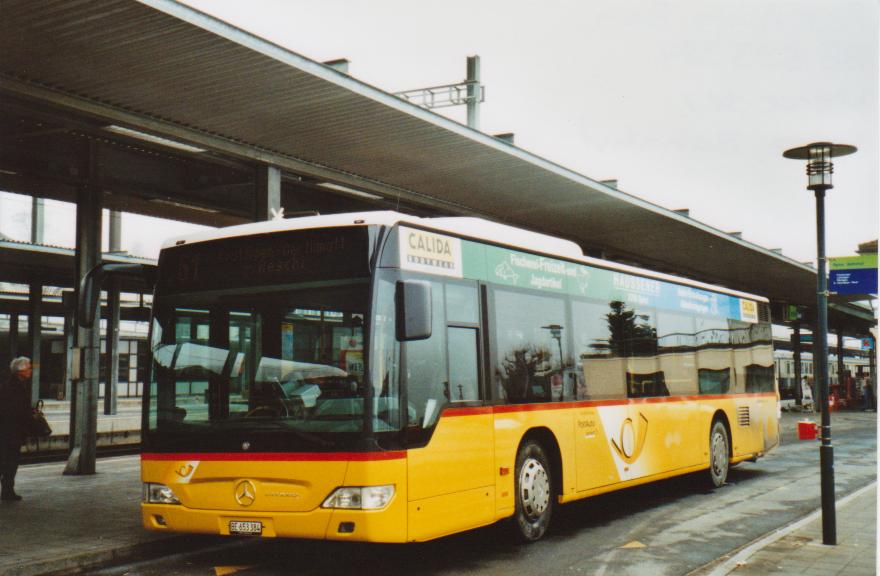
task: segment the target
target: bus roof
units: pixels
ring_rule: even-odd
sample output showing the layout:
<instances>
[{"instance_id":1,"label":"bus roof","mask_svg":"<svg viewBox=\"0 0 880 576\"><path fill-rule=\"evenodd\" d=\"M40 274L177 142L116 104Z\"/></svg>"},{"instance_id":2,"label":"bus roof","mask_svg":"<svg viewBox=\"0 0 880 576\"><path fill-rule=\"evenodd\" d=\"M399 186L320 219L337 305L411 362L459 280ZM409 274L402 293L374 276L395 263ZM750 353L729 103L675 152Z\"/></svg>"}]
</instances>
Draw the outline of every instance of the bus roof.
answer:
<instances>
[{"instance_id":1,"label":"bus roof","mask_svg":"<svg viewBox=\"0 0 880 576\"><path fill-rule=\"evenodd\" d=\"M186 236L171 238L162 245L163 249L180 245L236 237L264 234L283 231L346 226L381 225L390 227L399 224L409 224L451 234L576 261L586 264L704 289L763 302L769 301L763 297L697 281L627 265L585 256L579 245L571 241L475 217L447 217L425 218L405 214L394 211L368 211L359 212L280 219L207 230Z\"/></svg>"}]
</instances>

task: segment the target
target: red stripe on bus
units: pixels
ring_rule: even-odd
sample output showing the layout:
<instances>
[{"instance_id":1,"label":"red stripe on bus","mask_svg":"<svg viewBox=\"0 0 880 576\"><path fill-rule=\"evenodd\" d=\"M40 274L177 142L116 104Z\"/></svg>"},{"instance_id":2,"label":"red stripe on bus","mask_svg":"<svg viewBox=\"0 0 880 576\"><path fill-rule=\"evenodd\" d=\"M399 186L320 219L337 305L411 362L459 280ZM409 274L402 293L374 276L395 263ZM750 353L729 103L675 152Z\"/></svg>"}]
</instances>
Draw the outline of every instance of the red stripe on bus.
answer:
<instances>
[{"instance_id":1,"label":"red stripe on bus","mask_svg":"<svg viewBox=\"0 0 880 576\"><path fill-rule=\"evenodd\" d=\"M493 414L493 406L478 406L476 407L468 407L450 408L443 411L441 416L446 417L465 416L487 414Z\"/></svg>"},{"instance_id":2,"label":"red stripe on bus","mask_svg":"<svg viewBox=\"0 0 880 576\"><path fill-rule=\"evenodd\" d=\"M459 408L444 411L441 416L461 416L479 414L484 414L486 409L490 409L492 413L498 414L520 412L526 412L580 408L586 408L634 404L647 404L696 401L734 399L739 398L776 397L776 393L765 393L677 396L621 399L571 401L567 402L553 402L533 404L517 404L499 405L487 407Z\"/></svg>"},{"instance_id":3,"label":"red stripe on bus","mask_svg":"<svg viewBox=\"0 0 880 576\"><path fill-rule=\"evenodd\" d=\"M348 452L326 453L283 453L267 452L245 453L141 453L141 460L158 461L307 461L375 461L402 459L406 457L406 451L388 451L386 452Z\"/></svg>"}]
</instances>

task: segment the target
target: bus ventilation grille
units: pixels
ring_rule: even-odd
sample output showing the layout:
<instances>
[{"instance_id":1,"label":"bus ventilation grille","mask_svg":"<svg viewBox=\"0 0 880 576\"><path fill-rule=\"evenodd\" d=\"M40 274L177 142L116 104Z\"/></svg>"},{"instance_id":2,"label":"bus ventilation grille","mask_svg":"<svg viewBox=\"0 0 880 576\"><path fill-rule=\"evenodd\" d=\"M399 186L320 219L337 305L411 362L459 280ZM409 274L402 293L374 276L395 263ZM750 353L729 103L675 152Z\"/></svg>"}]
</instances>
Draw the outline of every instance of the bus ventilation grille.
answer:
<instances>
[{"instance_id":1,"label":"bus ventilation grille","mask_svg":"<svg viewBox=\"0 0 880 576\"><path fill-rule=\"evenodd\" d=\"M771 322L771 315L770 306L766 303L758 303L758 318L759 322Z\"/></svg>"},{"instance_id":2,"label":"bus ventilation grille","mask_svg":"<svg viewBox=\"0 0 880 576\"><path fill-rule=\"evenodd\" d=\"M737 416L739 426L748 427L750 424L750 410L748 406L737 407Z\"/></svg>"}]
</instances>

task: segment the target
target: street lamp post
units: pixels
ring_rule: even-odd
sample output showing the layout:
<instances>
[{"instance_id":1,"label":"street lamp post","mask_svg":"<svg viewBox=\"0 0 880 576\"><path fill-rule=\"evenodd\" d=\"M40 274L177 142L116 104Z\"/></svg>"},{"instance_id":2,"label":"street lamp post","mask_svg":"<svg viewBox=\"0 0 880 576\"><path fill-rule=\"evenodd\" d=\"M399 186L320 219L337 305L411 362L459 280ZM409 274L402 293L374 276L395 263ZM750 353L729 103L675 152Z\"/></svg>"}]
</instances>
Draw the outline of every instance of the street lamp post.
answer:
<instances>
[{"instance_id":1,"label":"street lamp post","mask_svg":"<svg viewBox=\"0 0 880 576\"><path fill-rule=\"evenodd\" d=\"M564 379L564 363L562 349L562 342L561 344L563 326L556 324L551 324L546 326L542 326L542 328L550 331L551 338L556 339L559 351L559 357L560 369L559 378ZM561 401L564 393L564 388L565 384L563 380L562 385L562 389L559 400Z\"/></svg>"},{"instance_id":2,"label":"street lamp post","mask_svg":"<svg viewBox=\"0 0 880 576\"><path fill-rule=\"evenodd\" d=\"M550 331L551 338L557 341L558 346L559 350L559 355L560 369L562 370L564 367L562 356L562 351L561 336L563 328L561 325L555 324L551 324L546 326L542 326L542 328Z\"/></svg>"},{"instance_id":3,"label":"street lamp post","mask_svg":"<svg viewBox=\"0 0 880 576\"><path fill-rule=\"evenodd\" d=\"M826 274L824 198L827 190L833 188L832 179L833 167L832 158L852 154L857 150L855 146L825 142L817 142L783 152L784 157L792 159L807 160L808 190L814 190L816 203L817 246L817 329L815 337L818 341L817 357L815 364L815 374L821 409L821 436L820 459L823 543L827 545L836 545L836 524L833 459L833 448L831 441L830 413L828 402L828 352L827 335L828 331L827 312L828 286Z\"/></svg>"}]
</instances>

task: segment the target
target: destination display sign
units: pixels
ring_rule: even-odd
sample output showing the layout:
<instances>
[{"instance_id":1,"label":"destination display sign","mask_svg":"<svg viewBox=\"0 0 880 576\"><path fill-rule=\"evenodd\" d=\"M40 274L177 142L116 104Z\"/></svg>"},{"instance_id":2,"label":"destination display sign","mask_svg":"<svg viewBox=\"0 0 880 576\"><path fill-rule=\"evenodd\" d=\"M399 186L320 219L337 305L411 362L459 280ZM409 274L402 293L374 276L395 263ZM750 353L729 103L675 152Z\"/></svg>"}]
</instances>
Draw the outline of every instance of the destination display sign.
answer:
<instances>
[{"instance_id":1,"label":"destination display sign","mask_svg":"<svg viewBox=\"0 0 880 576\"><path fill-rule=\"evenodd\" d=\"M320 230L305 230L237 237L183 245L166 249L160 253L158 291L166 294L205 290L226 289L368 276L369 272L368 232L366 227L340 227Z\"/></svg>"},{"instance_id":2,"label":"destination display sign","mask_svg":"<svg viewBox=\"0 0 880 576\"><path fill-rule=\"evenodd\" d=\"M696 288L670 283L617 271L604 269L451 237L401 226L399 238L402 269L485 281L505 285L594 298L610 301L617 300L632 305L685 311L754 323L758 323L758 307L756 302Z\"/></svg>"}]
</instances>

